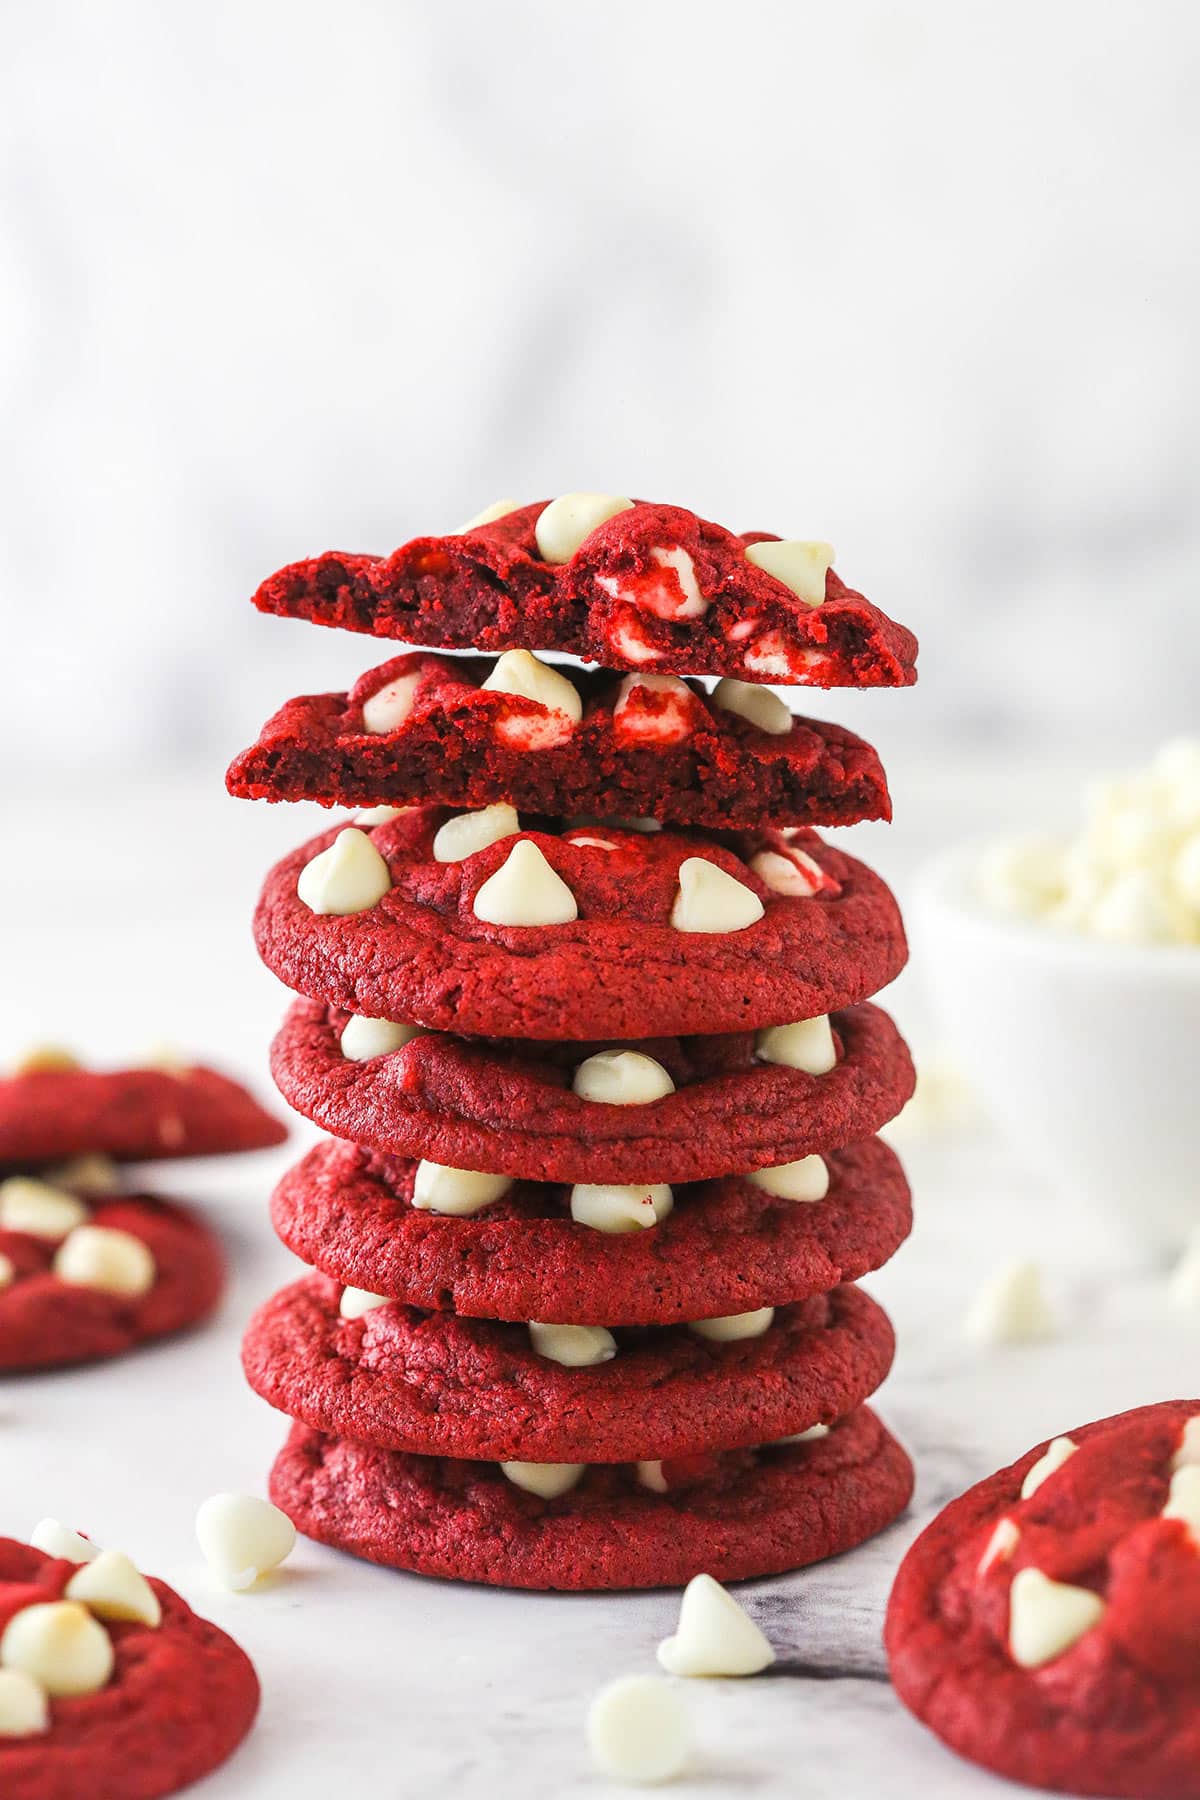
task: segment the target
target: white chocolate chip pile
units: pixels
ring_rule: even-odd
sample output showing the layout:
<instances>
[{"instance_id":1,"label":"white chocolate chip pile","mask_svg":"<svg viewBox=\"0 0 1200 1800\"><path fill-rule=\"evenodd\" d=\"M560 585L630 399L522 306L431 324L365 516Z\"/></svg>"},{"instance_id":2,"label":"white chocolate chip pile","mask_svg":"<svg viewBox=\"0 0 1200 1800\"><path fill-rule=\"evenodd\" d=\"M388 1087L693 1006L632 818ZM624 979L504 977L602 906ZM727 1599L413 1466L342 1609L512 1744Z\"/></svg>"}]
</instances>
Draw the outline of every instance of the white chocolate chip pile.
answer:
<instances>
[{"instance_id":1,"label":"white chocolate chip pile","mask_svg":"<svg viewBox=\"0 0 1200 1800\"><path fill-rule=\"evenodd\" d=\"M1164 746L1146 770L1096 785L1087 793L1083 828L1072 838L1037 837L996 844L981 855L974 875L978 895L996 911L1048 923L1111 943L1158 945L1200 945L1200 739L1177 739Z\"/></svg>"}]
</instances>

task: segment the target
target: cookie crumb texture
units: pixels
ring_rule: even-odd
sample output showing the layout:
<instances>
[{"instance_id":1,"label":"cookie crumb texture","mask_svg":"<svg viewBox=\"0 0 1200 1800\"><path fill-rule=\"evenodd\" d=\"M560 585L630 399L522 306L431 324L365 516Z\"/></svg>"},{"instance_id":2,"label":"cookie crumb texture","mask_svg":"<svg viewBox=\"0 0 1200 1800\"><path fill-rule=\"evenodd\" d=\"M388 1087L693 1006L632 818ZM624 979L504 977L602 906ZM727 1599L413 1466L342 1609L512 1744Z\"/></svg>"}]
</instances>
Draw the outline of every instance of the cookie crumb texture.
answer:
<instances>
[{"instance_id":1,"label":"cookie crumb texture","mask_svg":"<svg viewBox=\"0 0 1200 1800\"><path fill-rule=\"evenodd\" d=\"M195 1615L181 1598L160 1581L149 1582L162 1607L162 1623L155 1628L132 1622L104 1621L116 1655L112 1675L100 1690L76 1697L51 1699L49 1731L24 1738L0 1737L0 1794L9 1800L159 1800L199 1780L229 1757L251 1728L259 1704L259 1683L249 1658L225 1633ZM59 1601L77 1567L6 1538L0 1541L0 1632L16 1612L31 1605Z\"/></svg>"},{"instance_id":2,"label":"cookie crumb texture","mask_svg":"<svg viewBox=\"0 0 1200 1800\"><path fill-rule=\"evenodd\" d=\"M998 1773L1037 1787L1139 1800L1198 1800L1200 1790L1200 1517L1191 1470L1200 1462L1200 1399L1143 1407L1075 1430L1030 1484L1027 1478L1049 1448L1043 1444L952 1502L914 1543L897 1576L887 1616L886 1641L894 1683L905 1704L952 1748ZM1076 1622L1042 1645L1036 1666L1019 1665L1012 1650L1014 1579L1032 1571L1068 1589Z\"/></svg>"},{"instance_id":3,"label":"cookie crumb texture","mask_svg":"<svg viewBox=\"0 0 1200 1800\"><path fill-rule=\"evenodd\" d=\"M916 638L829 570L821 603L812 606L745 556L749 545L771 539L765 532L736 535L678 506L640 502L601 523L564 565L547 563L539 552L534 528L548 502L536 502L460 534L414 539L387 557L332 552L290 565L264 582L253 599L259 610L432 647L563 651L612 669L657 669L677 673L730 675L748 680L825 687L905 686L915 681ZM699 608L685 594L692 580L700 595Z\"/></svg>"},{"instance_id":4,"label":"cookie crumb texture","mask_svg":"<svg viewBox=\"0 0 1200 1800\"><path fill-rule=\"evenodd\" d=\"M287 1137L286 1127L260 1106L243 1086L209 1068L198 1066L170 1070L147 1067L108 1072L86 1069L47 1069L0 1079L0 1169L60 1161L76 1155L101 1154L123 1161L151 1160L246 1151L278 1145Z\"/></svg>"},{"instance_id":5,"label":"cookie crumb texture","mask_svg":"<svg viewBox=\"0 0 1200 1800\"><path fill-rule=\"evenodd\" d=\"M515 1486L491 1463L418 1457L327 1437L302 1424L294 1426L271 1474L271 1497L311 1538L391 1567L503 1587L578 1591L683 1586L701 1569L726 1582L784 1572L847 1550L881 1530L905 1508L912 1491L912 1469L907 1456L870 1410L862 1407L815 1443L713 1455L663 1469L671 1488L663 1495L646 1490L628 1465L590 1467L569 1493L548 1502Z\"/></svg>"},{"instance_id":6,"label":"cookie crumb texture","mask_svg":"<svg viewBox=\"0 0 1200 1800\"><path fill-rule=\"evenodd\" d=\"M774 892L749 866L749 858L784 841L777 832L711 835L604 830L616 847L607 851L546 831L525 831L490 844L459 862L441 863L432 849L445 809L419 808L372 829L371 842L385 862L392 886L375 905L346 916L316 915L296 894L300 873L339 836L335 827L277 863L266 882L254 919L257 947L268 968L295 991L369 1017L411 1020L430 1028L489 1036L579 1040L736 1032L813 1017L867 998L900 972L908 952L897 906L887 886L865 866L805 832L789 841L813 857L835 888L799 898ZM533 844L573 896L579 916L569 923L513 927L487 923L474 912L475 896L524 839ZM678 930L670 924L685 860L711 861L762 902L763 917L744 929L710 933Z\"/></svg>"},{"instance_id":7,"label":"cookie crumb texture","mask_svg":"<svg viewBox=\"0 0 1200 1800\"><path fill-rule=\"evenodd\" d=\"M304 696L291 700L265 725L256 744L236 758L226 777L234 796L278 801L313 800L330 807L412 802L413 797L471 810L503 801L530 815L648 816L684 826L751 827L768 818L778 826L844 825L892 815L879 756L862 740L837 725L798 718L778 737L715 704L701 689L634 687L623 705L621 677L607 671L565 671L583 701L582 720L556 736L547 707L529 698L482 687L491 665L476 658L450 659L417 653L394 659L363 677L349 693ZM363 703L395 682L413 683L410 710L400 723L383 732L367 729Z\"/></svg>"},{"instance_id":8,"label":"cookie crumb texture","mask_svg":"<svg viewBox=\"0 0 1200 1800\"><path fill-rule=\"evenodd\" d=\"M154 1260L155 1282L143 1296L131 1297L65 1282L54 1273L52 1266L60 1244L23 1232L0 1229L0 1255L8 1259L13 1277L0 1291L0 1371L29 1370L89 1362L119 1355L142 1343L201 1323L214 1310L224 1286L225 1264L219 1240L200 1219L177 1205L143 1196L105 1197L91 1207L89 1225L126 1233L144 1243ZM0 1779L0 1794L8 1794Z\"/></svg>"}]
</instances>

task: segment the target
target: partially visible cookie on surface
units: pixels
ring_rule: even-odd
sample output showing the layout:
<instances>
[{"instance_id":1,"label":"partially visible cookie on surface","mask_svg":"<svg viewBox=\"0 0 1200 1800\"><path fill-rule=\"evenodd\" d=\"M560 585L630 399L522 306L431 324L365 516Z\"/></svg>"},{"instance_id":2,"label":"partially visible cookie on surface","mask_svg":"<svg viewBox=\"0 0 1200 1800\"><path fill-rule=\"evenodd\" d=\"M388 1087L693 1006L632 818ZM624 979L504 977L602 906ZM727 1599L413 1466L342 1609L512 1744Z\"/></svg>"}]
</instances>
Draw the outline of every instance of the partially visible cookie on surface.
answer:
<instances>
[{"instance_id":1,"label":"partially visible cookie on surface","mask_svg":"<svg viewBox=\"0 0 1200 1800\"><path fill-rule=\"evenodd\" d=\"M998 1773L1036 1787L1132 1800L1199 1800L1200 1774L1200 1399L1150 1405L1082 1427L1043 1444L952 1502L919 1537L900 1567L887 1613L886 1640L893 1680L903 1702L954 1750Z\"/></svg>"},{"instance_id":2,"label":"partially visible cookie on surface","mask_svg":"<svg viewBox=\"0 0 1200 1800\"><path fill-rule=\"evenodd\" d=\"M8 1800L160 1800L197 1781L227 1759L252 1727L259 1701L259 1683L248 1657L227 1635L199 1617L164 1583L144 1578L124 1556L98 1550L75 1537L70 1557L54 1556L9 1539L0 1539L0 1793Z\"/></svg>"}]
</instances>

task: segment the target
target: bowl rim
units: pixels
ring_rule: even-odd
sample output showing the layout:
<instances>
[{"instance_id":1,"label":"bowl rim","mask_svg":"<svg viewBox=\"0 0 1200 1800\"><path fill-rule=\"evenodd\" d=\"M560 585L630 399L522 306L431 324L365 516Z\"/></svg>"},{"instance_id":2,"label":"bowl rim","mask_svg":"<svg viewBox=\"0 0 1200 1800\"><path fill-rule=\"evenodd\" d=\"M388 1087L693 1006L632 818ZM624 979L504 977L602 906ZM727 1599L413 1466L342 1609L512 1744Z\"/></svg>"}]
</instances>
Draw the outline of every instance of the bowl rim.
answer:
<instances>
[{"instance_id":1,"label":"bowl rim","mask_svg":"<svg viewBox=\"0 0 1200 1800\"><path fill-rule=\"evenodd\" d=\"M980 858L996 840L979 837L938 852L923 864L914 883L914 911L935 912L974 934L1028 957L1075 966L1096 966L1111 974L1136 974L1142 981L1200 981L1200 946L1187 944L1131 944L1107 942L1049 921L1000 913L970 891L970 877Z\"/></svg>"}]
</instances>

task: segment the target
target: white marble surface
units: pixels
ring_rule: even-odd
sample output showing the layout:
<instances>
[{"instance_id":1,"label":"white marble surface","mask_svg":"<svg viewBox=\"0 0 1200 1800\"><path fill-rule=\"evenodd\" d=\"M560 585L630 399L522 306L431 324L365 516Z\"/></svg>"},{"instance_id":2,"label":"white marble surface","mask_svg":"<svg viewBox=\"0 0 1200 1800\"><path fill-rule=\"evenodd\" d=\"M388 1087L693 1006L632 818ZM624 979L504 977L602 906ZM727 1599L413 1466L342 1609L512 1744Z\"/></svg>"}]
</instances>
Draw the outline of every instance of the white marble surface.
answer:
<instances>
[{"instance_id":1,"label":"white marble surface","mask_svg":"<svg viewBox=\"0 0 1200 1800\"><path fill-rule=\"evenodd\" d=\"M236 1343L250 1308L296 1267L269 1233L265 1196L296 1144L252 1159L153 1171L149 1179L208 1208L231 1248L235 1278L217 1324L188 1338L97 1368L2 1383L0 1413L5 1475L0 1531L22 1534L43 1513L57 1514L160 1574L246 1644L264 1678L262 1721L244 1751L203 1792L259 1800L323 1800L329 1791L451 1792L472 1800L610 1791L590 1767L581 1728L589 1694L619 1672L653 1668L653 1648L675 1618L672 1596L523 1597L390 1575L305 1544L265 1592L233 1597L213 1589L190 1536L196 1503L216 1488L259 1489L285 1427L240 1381ZM681 1797L887 1794L889 1800L967 1800L1000 1790L939 1747L902 1712L886 1682L879 1636L885 1592L915 1528L949 1497L1044 1436L1123 1407L1196 1390L1198 1326L1166 1313L1161 1270L1131 1268L983 1131L975 1128L912 1145L908 1158L919 1210L914 1238L872 1285L895 1317L900 1351L881 1409L915 1454L920 1480L913 1514L870 1546L819 1569L747 1588L748 1603L780 1650L777 1670L755 1681L688 1685L699 1749ZM0 810L11 878L5 897L3 1055L33 1038L67 1038L101 1061L167 1037L254 1074L285 996L256 966L244 922L263 863L303 831L293 810L235 806L207 788L159 782L68 815L41 807ZM1043 1348L968 1350L960 1333L964 1294L1008 1254L1042 1254L1063 1329ZM856 835L902 887L937 818L980 804L980 780L963 770L962 784L912 765L906 827ZM918 1041L929 1038L917 984L906 976L894 1000ZM991 785L994 815L1021 802L1019 778Z\"/></svg>"}]
</instances>

